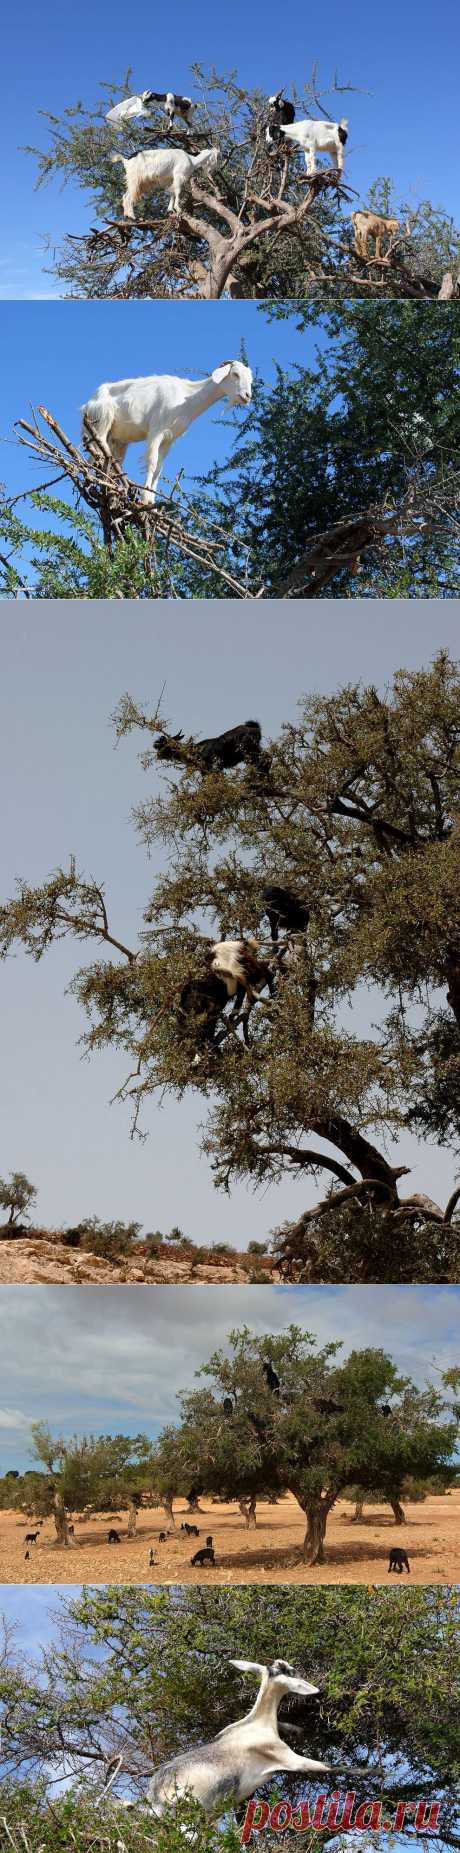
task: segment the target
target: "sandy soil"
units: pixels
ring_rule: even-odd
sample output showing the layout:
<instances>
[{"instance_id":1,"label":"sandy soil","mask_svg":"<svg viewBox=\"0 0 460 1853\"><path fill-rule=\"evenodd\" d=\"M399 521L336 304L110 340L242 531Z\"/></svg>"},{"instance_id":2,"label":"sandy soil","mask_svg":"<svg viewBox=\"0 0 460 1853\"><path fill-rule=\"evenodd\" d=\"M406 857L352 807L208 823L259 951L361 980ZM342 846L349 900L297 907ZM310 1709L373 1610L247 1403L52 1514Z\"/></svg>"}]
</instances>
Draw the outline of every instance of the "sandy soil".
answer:
<instances>
[{"instance_id":1,"label":"sandy soil","mask_svg":"<svg viewBox=\"0 0 460 1853\"><path fill-rule=\"evenodd\" d=\"M215 1584L278 1583L375 1583L387 1581L389 1546L397 1544L407 1549L412 1575L391 1578L391 1585L442 1583L460 1584L460 1488L446 1496L432 1497L422 1505L406 1505L406 1525L398 1528L386 1507L369 1508L361 1524L350 1523L351 1506L339 1501L328 1523L326 1564L309 1569L299 1560L304 1527L303 1518L294 1500L288 1497L277 1506L259 1504L257 1530L247 1531L236 1508L203 1500L201 1513L196 1518L201 1538L188 1540L179 1525L186 1508L178 1501L175 1534L162 1545L158 1543L159 1531L169 1527L159 1511L143 1511L139 1516L137 1537L129 1541L126 1536L127 1514L117 1518L75 1519L76 1548L66 1551L55 1548L53 1521L45 1521L39 1544L30 1548L30 1561L24 1562L24 1534L34 1526L11 1512L0 1512L0 1582L9 1583L206 1583ZM217 1563L215 1568L191 1569L190 1558L205 1542L207 1533L213 1533ZM121 1545L108 1547L106 1534L111 1523L121 1532ZM148 1570L149 1546L154 1545L159 1561L154 1570Z\"/></svg>"}]
</instances>

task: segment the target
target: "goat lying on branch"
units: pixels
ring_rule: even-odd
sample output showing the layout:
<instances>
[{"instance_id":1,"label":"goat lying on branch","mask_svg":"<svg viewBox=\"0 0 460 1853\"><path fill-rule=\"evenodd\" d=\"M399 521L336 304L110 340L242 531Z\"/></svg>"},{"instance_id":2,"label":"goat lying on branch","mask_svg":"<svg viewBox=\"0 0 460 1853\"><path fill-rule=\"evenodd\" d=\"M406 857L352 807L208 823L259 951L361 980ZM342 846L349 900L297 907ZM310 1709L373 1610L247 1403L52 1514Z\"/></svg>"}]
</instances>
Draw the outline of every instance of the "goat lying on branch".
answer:
<instances>
[{"instance_id":1,"label":"goat lying on branch","mask_svg":"<svg viewBox=\"0 0 460 1853\"><path fill-rule=\"evenodd\" d=\"M125 187L122 202L123 218L133 220L135 205L141 198L158 190L170 189L168 212L180 215L183 195L195 174L204 168L211 169L217 165L219 157L219 148L209 147L194 155L180 149L161 149L141 151L134 156L126 157L120 154L113 154L110 158L112 165L119 163L124 167Z\"/></svg>"},{"instance_id":2,"label":"goat lying on branch","mask_svg":"<svg viewBox=\"0 0 460 1853\"><path fill-rule=\"evenodd\" d=\"M221 770L234 768L241 763L255 763L260 759L261 729L258 721L248 720L217 736L195 743L182 745L184 737L180 730L175 736L160 735L154 749L159 759L165 762L196 765L205 773L217 768Z\"/></svg>"},{"instance_id":3,"label":"goat lying on branch","mask_svg":"<svg viewBox=\"0 0 460 1853\"><path fill-rule=\"evenodd\" d=\"M130 443L146 441L146 470L143 501L149 505L155 498L155 491L165 457L175 440L186 431L192 422L212 405L224 398L233 406L247 406L252 396L252 371L240 361L230 360L216 368L210 376L196 382L169 375L159 375L103 383L82 408L82 439L90 449L91 436L96 436L107 455L123 466L126 451Z\"/></svg>"}]
</instances>

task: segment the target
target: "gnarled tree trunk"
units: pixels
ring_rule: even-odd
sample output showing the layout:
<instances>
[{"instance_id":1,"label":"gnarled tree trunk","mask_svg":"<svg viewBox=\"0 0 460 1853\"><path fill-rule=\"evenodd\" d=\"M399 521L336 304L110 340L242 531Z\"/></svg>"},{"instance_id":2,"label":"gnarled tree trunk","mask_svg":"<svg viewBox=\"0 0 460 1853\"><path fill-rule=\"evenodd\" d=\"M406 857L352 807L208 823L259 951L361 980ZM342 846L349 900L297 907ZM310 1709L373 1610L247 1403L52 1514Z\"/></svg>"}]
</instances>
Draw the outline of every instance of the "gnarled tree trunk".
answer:
<instances>
[{"instance_id":1,"label":"gnarled tree trunk","mask_svg":"<svg viewBox=\"0 0 460 1853\"><path fill-rule=\"evenodd\" d=\"M128 1519L127 1534L129 1538L134 1537L136 1532L138 1513L138 1505L132 1502L128 1512Z\"/></svg>"},{"instance_id":2,"label":"gnarled tree trunk","mask_svg":"<svg viewBox=\"0 0 460 1853\"><path fill-rule=\"evenodd\" d=\"M163 1497L161 1502L168 1519L169 1519L173 1526L175 1526L175 1522L172 1499L168 1499L167 1496Z\"/></svg>"},{"instance_id":3,"label":"gnarled tree trunk","mask_svg":"<svg viewBox=\"0 0 460 1853\"><path fill-rule=\"evenodd\" d=\"M406 1523L406 1518L404 1510L397 1497L392 1497L389 1501L392 1510L397 1524L402 1524Z\"/></svg>"},{"instance_id":4,"label":"gnarled tree trunk","mask_svg":"<svg viewBox=\"0 0 460 1853\"><path fill-rule=\"evenodd\" d=\"M245 1520L246 1528L255 1527L257 1523L256 1516L256 1500L254 1496L250 1499L242 1498L238 1501L240 1511Z\"/></svg>"},{"instance_id":5,"label":"gnarled tree trunk","mask_svg":"<svg viewBox=\"0 0 460 1853\"><path fill-rule=\"evenodd\" d=\"M351 1523L357 1523L362 1521L364 1512L364 1498L358 1498L355 1503L355 1508L351 1518Z\"/></svg>"},{"instance_id":6,"label":"gnarled tree trunk","mask_svg":"<svg viewBox=\"0 0 460 1853\"><path fill-rule=\"evenodd\" d=\"M63 1498L61 1493L58 1490L53 1497L53 1512L58 1545L67 1548L71 1548L75 1546L75 1541L72 1534L69 1531L69 1521Z\"/></svg>"}]
</instances>

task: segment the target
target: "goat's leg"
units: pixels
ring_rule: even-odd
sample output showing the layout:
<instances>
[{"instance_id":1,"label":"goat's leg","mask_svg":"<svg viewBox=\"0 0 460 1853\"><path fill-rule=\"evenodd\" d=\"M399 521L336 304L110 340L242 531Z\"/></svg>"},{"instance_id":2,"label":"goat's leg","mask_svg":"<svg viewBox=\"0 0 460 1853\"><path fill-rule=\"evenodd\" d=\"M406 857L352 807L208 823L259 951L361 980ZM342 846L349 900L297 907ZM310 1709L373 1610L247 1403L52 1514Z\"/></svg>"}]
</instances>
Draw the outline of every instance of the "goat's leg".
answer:
<instances>
[{"instance_id":1,"label":"goat's leg","mask_svg":"<svg viewBox=\"0 0 460 1853\"><path fill-rule=\"evenodd\" d=\"M291 1772L300 1771L315 1773L327 1773L330 1766L324 1763L301 1755L296 1752L287 1744L281 1742L279 1746L279 1757L277 1748L277 1759L279 1767Z\"/></svg>"},{"instance_id":2,"label":"goat's leg","mask_svg":"<svg viewBox=\"0 0 460 1853\"><path fill-rule=\"evenodd\" d=\"M382 253L382 233L378 232L375 237L375 256L378 261L382 260L381 259Z\"/></svg>"},{"instance_id":3,"label":"goat's leg","mask_svg":"<svg viewBox=\"0 0 460 1853\"><path fill-rule=\"evenodd\" d=\"M316 173L316 161L314 151L311 149L305 149L305 162L307 169L308 176L314 176Z\"/></svg>"},{"instance_id":4,"label":"goat's leg","mask_svg":"<svg viewBox=\"0 0 460 1853\"><path fill-rule=\"evenodd\" d=\"M122 197L122 206L123 216L125 220L132 221L134 218L134 213L135 201L128 187Z\"/></svg>"},{"instance_id":5,"label":"goat's leg","mask_svg":"<svg viewBox=\"0 0 460 1853\"><path fill-rule=\"evenodd\" d=\"M155 493L163 461L174 439L165 434L160 434L147 440L146 451L146 471L141 501L146 505L151 506L155 500Z\"/></svg>"}]
</instances>

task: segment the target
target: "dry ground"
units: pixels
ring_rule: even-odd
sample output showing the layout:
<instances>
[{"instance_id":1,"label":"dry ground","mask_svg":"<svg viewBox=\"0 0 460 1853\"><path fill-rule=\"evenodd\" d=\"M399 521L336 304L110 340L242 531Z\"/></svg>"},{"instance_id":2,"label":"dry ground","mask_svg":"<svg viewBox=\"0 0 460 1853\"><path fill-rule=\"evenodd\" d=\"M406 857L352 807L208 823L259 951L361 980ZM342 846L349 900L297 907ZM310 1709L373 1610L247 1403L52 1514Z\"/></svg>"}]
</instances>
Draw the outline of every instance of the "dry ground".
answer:
<instances>
[{"instance_id":1,"label":"dry ground","mask_svg":"<svg viewBox=\"0 0 460 1853\"><path fill-rule=\"evenodd\" d=\"M0 1229L0 1284L47 1284L76 1285L90 1283L99 1284L218 1284L259 1284L280 1282L281 1275L273 1256L254 1257L242 1252L224 1256L205 1249L175 1251L166 1245L154 1260L149 1258L141 1243L135 1245L130 1255L115 1263L93 1253L67 1247L56 1231L30 1231L26 1236L7 1239Z\"/></svg>"},{"instance_id":2,"label":"dry ground","mask_svg":"<svg viewBox=\"0 0 460 1853\"><path fill-rule=\"evenodd\" d=\"M408 1551L412 1575L392 1578L390 1585L440 1583L460 1584L460 1488L447 1495L428 1498L422 1505L406 1505L407 1524L397 1527L387 1507L368 1507L362 1523L350 1523L352 1507L339 1501L327 1525L327 1563L310 1569L299 1560L305 1522L295 1500L289 1497L276 1506L259 1503L257 1530L247 1531L236 1507L203 1500L201 1513L196 1518L201 1538L188 1540L179 1527L186 1507L178 1501L175 1533L163 1546L158 1543L159 1530L169 1528L161 1510L140 1512L137 1537L126 1539L127 1516L75 1520L76 1549L57 1550L52 1520L45 1521L38 1546L30 1547L30 1561L24 1562L24 1534L34 1526L14 1512L0 1512L0 1582L9 1583L206 1583L215 1584L278 1583L375 1583L387 1581L389 1545L400 1544ZM191 1557L205 1542L208 1531L214 1535L216 1568L191 1569ZM107 1534L110 1523L121 1532L121 1546L107 1546ZM148 1561L150 1545L154 1545L159 1563L150 1571Z\"/></svg>"}]
</instances>

